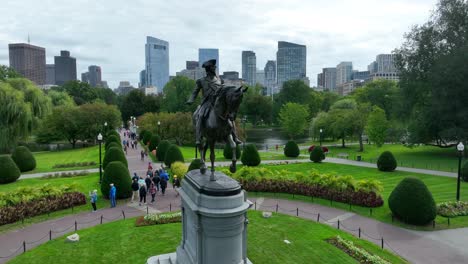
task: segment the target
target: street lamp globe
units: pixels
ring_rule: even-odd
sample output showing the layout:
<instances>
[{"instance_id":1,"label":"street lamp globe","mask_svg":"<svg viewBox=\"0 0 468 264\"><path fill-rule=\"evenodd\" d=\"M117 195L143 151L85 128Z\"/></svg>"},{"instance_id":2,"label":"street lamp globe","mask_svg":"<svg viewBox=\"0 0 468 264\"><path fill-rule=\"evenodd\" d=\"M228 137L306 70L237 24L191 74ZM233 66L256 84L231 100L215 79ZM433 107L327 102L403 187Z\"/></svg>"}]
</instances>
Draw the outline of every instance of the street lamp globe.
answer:
<instances>
[{"instance_id":1,"label":"street lamp globe","mask_svg":"<svg viewBox=\"0 0 468 264\"><path fill-rule=\"evenodd\" d=\"M104 126L107 126L107 122L106 123L105 121Z\"/></svg>"},{"instance_id":2,"label":"street lamp globe","mask_svg":"<svg viewBox=\"0 0 468 264\"><path fill-rule=\"evenodd\" d=\"M97 137L98 141L102 141L103 137L101 133L99 133Z\"/></svg>"},{"instance_id":3,"label":"street lamp globe","mask_svg":"<svg viewBox=\"0 0 468 264\"><path fill-rule=\"evenodd\" d=\"M320 129L320 133L324 132L323 131L323 129Z\"/></svg>"},{"instance_id":4,"label":"street lamp globe","mask_svg":"<svg viewBox=\"0 0 468 264\"><path fill-rule=\"evenodd\" d=\"M159 121L157 122L158 126L161 125L161 122Z\"/></svg>"},{"instance_id":5,"label":"street lamp globe","mask_svg":"<svg viewBox=\"0 0 468 264\"><path fill-rule=\"evenodd\" d=\"M459 152L463 152L464 150L464 146L462 142L461 142L457 145L457 149Z\"/></svg>"}]
</instances>

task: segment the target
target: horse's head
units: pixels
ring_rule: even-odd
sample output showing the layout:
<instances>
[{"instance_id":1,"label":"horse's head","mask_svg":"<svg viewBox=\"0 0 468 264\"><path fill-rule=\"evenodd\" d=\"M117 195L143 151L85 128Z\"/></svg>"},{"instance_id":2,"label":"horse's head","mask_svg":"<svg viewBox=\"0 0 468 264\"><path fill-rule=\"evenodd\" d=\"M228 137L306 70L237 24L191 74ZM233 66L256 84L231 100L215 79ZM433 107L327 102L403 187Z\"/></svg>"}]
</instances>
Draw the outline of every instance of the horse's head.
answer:
<instances>
[{"instance_id":1,"label":"horse's head","mask_svg":"<svg viewBox=\"0 0 468 264\"><path fill-rule=\"evenodd\" d=\"M243 98L243 94L248 91L248 87L244 87L242 86L237 88L233 88L228 91L226 95L226 101L228 109L228 112L231 113L237 114L240 104L241 103Z\"/></svg>"}]
</instances>

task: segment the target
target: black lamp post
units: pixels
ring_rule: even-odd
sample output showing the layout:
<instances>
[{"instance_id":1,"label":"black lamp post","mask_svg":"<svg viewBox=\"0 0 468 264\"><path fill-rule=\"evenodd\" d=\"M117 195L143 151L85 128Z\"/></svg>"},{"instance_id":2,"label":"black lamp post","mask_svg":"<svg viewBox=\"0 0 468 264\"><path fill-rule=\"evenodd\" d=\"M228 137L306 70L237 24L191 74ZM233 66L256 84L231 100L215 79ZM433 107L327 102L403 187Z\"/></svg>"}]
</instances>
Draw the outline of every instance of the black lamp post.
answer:
<instances>
[{"instance_id":1,"label":"black lamp post","mask_svg":"<svg viewBox=\"0 0 468 264\"><path fill-rule=\"evenodd\" d=\"M460 190L461 172L461 164L464 148L464 146L462 142L461 142L457 145L457 149L459 153L459 162L458 169L457 186L457 191L456 198L458 202L460 199Z\"/></svg>"},{"instance_id":2,"label":"black lamp post","mask_svg":"<svg viewBox=\"0 0 468 264\"><path fill-rule=\"evenodd\" d=\"M107 132L107 125L108 125L106 121L104 124L104 133L106 136Z\"/></svg>"},{"instance_id":3,"label":"black lamp post","mask_svg":"<svg viewBox=\"0 0 468 264\"><path fill-rule=\"evenodd\" d=\"M322 146L322 135L323 129L318 130L320 131L320 146Z\"/></svg>"},{"instance_id":4,"label":"black lamp post","mask_svg":"<svg viewBox=\"0 0 468 264\"><path fill-rule=\"evenodd\" d=\"M245 146L246 137L247 139L246 132L245 128L247 120L247 116L244 116L242 120L244 134L245 136L245 138L243 142L243 150Z\"/></svg>"},{"instance_id":5,"label":"black lamp post","mask_svg":"<svg viewBox=\"0 0 468 264\"><path fill-rule=\"evenodd\" d=\"M97 139L99 143L99 169L100 177L99 182L101 185L102 179L102 163L101 146L103 137L101 133L99 133L97 137Z\"/></svg>"},{"instance_id":6,"label":"black lamp post","mask_svg":"<svg viewBox=\"0 0 468 264\"><path fill-rule=\"evenodd\" d=\"M158 128L158 133L162 139L161 131L160 127L161 123L160 121L157 122Z\"/></svg>"}]
</instances>

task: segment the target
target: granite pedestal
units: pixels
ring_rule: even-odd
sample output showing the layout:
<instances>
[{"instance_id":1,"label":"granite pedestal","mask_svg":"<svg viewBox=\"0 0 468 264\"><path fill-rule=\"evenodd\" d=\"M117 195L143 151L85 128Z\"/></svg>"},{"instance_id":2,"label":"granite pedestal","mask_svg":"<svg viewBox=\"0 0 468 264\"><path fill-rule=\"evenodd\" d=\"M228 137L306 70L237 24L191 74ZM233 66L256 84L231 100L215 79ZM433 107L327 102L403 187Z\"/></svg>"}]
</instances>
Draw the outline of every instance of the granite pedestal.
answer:
<instances>
[{"instance_id":1,"label":"granite pedestal","mask_svg":"<svg viewBox=\"0 0 468 264\"><path fill-rule=\"evenodd\" d=\"M248 222L247 211L250 206L240 185L236 181L220 172L215 172L215 181L210 181L210 171L203 175L197 170L189 171L183 180L182 187L179 191L182 199L182 240L175 253L156 256L148 259L147 264L162 264L166 263L175 264L251 264L247 257L247 228Z\"/></svg>"}]
</instances>

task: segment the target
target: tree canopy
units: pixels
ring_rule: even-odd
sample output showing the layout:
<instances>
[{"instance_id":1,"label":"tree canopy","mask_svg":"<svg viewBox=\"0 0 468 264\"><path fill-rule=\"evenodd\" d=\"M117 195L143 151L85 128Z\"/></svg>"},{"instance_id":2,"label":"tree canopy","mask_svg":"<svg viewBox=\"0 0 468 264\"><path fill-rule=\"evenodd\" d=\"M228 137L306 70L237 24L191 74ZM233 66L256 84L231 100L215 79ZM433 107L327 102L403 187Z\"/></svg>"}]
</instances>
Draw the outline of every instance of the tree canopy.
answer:
<instances>
[{"instance_id":1,"label":"tree canopy","mask_svg":"<svg viewBox=\"0 0 468 264\"><path fill-rule=\"evenodd\" d=\"M306 128L307 128L309 112L306 106L300 104L288 102L281 109L279 115L279 121L283 130L288 134L288 136L292 139L297 136L303 134Z\"/></svg>"}]
</instances>

